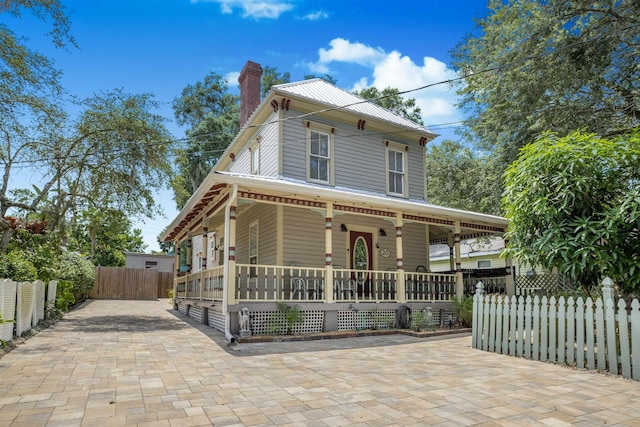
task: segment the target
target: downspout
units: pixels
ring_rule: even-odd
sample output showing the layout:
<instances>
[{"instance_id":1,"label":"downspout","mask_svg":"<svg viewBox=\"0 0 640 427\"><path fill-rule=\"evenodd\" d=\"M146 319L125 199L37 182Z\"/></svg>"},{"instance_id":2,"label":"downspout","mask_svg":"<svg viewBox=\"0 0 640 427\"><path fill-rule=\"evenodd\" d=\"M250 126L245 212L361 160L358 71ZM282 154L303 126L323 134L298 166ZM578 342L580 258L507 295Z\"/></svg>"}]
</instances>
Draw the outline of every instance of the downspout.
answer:
<instances>
[{"instance_id":1,"label":"downspout","mask_svg":"<svg viewBox=\"0 0 640 427\"><path fill-rule=\"evenodd\" d=\"M229 270L229 264L228 260L229 252L230 230L230 214L231 206L237 198L237 184L233 184L231 193L225 207L225 219L224 234L225 238L224 247L224 252L227 258L223 264L223 276L225 279L223 283L223 299L222 308L225 324L224 332L226 337L230 343L235 343L236 340L230 330L230 316L228 310L228 304Z\"/></svg>"}]
</instances>

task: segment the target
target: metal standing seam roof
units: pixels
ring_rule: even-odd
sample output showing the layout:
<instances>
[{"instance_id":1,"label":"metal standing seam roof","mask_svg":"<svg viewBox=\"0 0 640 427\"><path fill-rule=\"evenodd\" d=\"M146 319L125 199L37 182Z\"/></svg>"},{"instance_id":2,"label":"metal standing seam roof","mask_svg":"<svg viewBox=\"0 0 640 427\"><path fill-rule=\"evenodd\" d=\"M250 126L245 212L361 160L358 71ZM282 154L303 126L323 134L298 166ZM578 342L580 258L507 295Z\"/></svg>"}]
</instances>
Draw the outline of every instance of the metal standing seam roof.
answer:
<instances>
[{"instance_id":1,"label":"metal standing seam roof","mask_svg":"<svg viewBox=\"0 0 640 427\"><path fill-rule=\"evenodd\" d=\"M302 81L278 85L273 86L273 91L283 92L300 97L330 105L336 108L350 111L365 115L394 124L410 128L422 132L428 132L434 136L438 136L426 128L380 106L350 93L331 84L321 79L317 78Z\"/></svg>"}]
</instances>

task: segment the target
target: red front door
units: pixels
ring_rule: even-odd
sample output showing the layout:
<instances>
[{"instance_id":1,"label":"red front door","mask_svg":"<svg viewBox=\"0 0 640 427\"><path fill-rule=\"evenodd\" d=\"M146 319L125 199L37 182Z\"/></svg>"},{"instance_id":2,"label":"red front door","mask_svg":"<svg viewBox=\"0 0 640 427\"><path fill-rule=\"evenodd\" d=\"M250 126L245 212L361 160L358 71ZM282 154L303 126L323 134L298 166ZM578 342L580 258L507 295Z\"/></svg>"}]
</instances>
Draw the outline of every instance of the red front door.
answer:
<instances>
[{"instance_id":1,"label":"red front door","mask_svg":"<svg viewBox=\"0 0 640 427\"><path fill-rule=\"evenodd\" d=\"M373 269L372 237L371 233L356 231L350 231L350 268L354 270L364 270L361 272L356 271L353 275L357 283L357 291L359 297L366 296L370 296L372 290L371 287L372 284L370 275L367 271Z\"/></svg>"}]
</instances>

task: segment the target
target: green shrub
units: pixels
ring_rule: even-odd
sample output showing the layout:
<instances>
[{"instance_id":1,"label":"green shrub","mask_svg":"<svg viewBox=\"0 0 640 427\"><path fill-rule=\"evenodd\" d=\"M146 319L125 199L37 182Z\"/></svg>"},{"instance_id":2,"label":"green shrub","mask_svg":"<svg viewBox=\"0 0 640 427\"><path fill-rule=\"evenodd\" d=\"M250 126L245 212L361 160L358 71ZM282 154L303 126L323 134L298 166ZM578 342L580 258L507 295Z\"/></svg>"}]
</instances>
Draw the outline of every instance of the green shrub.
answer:
<instances>
[{"instance_id":1,"label":"green shrub","mask_svg":"<svg viewBox=\"0 0 640 427\"><path fill-rule=\"evenodd\" d=\"M18 282L23 282L27 281L32 282L38 279L38 272L36 268L23 251L18 250L14 250L5 255L0 267L4 269L2 276Z\"/></svg>"},{"instance_id":2,"label":"green shrub","mask_svg":"<svg viewBox=\"0 0 640 427\"><path fill-rule=\"evenodd\" d=\"M473 311L473 296L468 296L460 298L452 297L452 302L454 306L454 311L456 315L462 326L467 327L472 327Z\"/></svg>"},{"instance_id":3,"label":"green shrub","mask_svg":"<svg viewBox=\"0 0 640 427\"><path fill-rule=\"evenodd\" d=\"M95 267L92 262L86 259L77 253L65 251L59 259L58 268L58 279L70 282L72 286L70 290L76 299L81 299L85 297L93 286L95 281Z\"/></svg>"},{"instance_id":4,"label":"green shrub","mask_svg":"<svg viewBox=\"0 0 640 427\"><path fill-rule=\"evenodd\" d=\"M302 314L298 305L291 306L283 302L277 302L277 311L272 314L270 320L268 327L268 333L280 334L284 333L288 335L292 334L293 325L304 323L304 315Z\"/></svg>"},{"instance_id":5,"label":"green shrub","mask_svg":"<svg viewBox=\"0 0 640 427\"><path fill-rule=\"evenodd\" d=\"M56 309L66 312L69 310L70 305L75 303L75 298L73 292L73 285L70 281L64 280L59 280L58 283L56 295Z\"/></svg>"}]
</instances>

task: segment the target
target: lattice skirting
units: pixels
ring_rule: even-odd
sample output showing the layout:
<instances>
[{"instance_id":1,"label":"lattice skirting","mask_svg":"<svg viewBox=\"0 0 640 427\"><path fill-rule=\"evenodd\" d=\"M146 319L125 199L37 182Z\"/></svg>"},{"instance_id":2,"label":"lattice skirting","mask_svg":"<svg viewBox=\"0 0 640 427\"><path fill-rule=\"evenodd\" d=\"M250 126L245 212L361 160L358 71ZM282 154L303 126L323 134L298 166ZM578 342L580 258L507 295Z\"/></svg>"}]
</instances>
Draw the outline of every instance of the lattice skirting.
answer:
<instances>
[{"instance_id":1,"label":"lattice skirting","mask_svg":"<svg viewBox=\"0 0 640 427\"><path fill-rule=\"evenodd\" d=\"M275 311L253 311L251 314L251 327L253 335L278 334L286 334L286 328L281 319ZM292 333L297 334L319 332L323 332L324 316L324 311L301 311L302 315L304 316L304 320L302 324L293 325L292 329Z\"/></svg>"},{"instance_id":2,"label":"lattice skirting","mask_svg":"<svg viewBox=\"0 0 640 427\"><path fill-rule=\"evenodd\" d=\"M396 310L390 309L383 310L359 310L357 313L353 310L346 310L338 311L338 330L372 329L378 329L391 328L395 327L396 317Z\"/></svg>"},{"instance_id":3,"label":"lattice skirting","mask_svg":"<svg viewBox=\"0 0 640 427\"><path fill-rule=\"evenodd\" d=\"M396 310L390 309L385 310L360 310L356 312L353 310L346 310L338 311L338 330L376 329L396 328ZM446 326L458 322L458 318L453 310L433 310L430 324L437 326L443 325ZM415 328L419 317L413 312L411 318L409 319L411 328Z\"/></svg>"}]
</instances>

